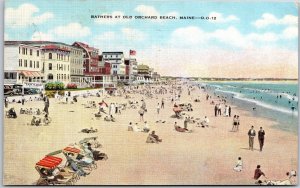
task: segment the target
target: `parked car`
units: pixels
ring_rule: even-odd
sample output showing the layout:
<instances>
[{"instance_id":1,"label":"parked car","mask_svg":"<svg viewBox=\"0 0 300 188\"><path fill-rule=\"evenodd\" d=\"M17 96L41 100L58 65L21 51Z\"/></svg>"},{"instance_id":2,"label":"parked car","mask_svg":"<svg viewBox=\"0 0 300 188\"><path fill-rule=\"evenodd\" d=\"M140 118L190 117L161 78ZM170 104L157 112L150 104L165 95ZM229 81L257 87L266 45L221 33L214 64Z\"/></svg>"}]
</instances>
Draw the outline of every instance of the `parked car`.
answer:
<instances>
[{"instance_id":1,"label":"parked car","mask_svg":"<svg viewBox=\"0 0 300 188\"><path fill-rule=\"evenodd\" d=\"M22 85L14 84L5 84L4 87L4 95L8 95L12 96L17 95L21 95L22 93Z\"/></svg>"},{"instance_id":2,"label":"parked car","mask_svg":"<svg viewBox=\"0 0 300 188\"><path fill-rule=\"evenodd\" d=\"M38 89L32 88L24 88L24 94L28 95L37 94L39 93Z\"/></svg>"}]
</instances>

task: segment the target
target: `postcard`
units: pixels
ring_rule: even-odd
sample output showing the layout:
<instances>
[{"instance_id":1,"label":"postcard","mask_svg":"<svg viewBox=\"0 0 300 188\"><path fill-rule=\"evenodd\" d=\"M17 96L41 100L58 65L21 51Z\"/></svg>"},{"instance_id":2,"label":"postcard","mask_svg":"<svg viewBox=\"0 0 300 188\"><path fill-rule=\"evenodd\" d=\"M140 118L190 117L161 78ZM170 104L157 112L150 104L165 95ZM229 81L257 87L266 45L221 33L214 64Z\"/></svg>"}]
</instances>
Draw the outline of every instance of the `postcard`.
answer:
<instances>
[{"instance_id":1,"label":"postcard","mask_svg":"<svg viewBox=\"0 0 300 188\"><path fill-rule=\"evenodd\" d=\"M4 12L4 102L3 185L218 185L297 185L298 153L298 14L299 1L265 1L137 0L130 1L114 0L6 0Z\"/></svg>"}]
</instances>

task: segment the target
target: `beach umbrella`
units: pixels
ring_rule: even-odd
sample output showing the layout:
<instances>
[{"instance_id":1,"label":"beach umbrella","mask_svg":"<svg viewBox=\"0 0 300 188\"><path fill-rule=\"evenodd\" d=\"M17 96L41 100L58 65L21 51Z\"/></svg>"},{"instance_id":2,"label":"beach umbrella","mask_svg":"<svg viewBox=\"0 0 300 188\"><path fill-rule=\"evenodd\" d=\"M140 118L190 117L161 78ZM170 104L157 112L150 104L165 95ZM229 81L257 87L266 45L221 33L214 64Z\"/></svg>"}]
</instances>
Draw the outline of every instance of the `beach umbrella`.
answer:
<instances>
[{"instance_id":1,"label":"beach umbrella","mask_svg":"<svg viewBox=\"0 0 300 188\"><path fill-rule=\"evenodd\" d=\"M108 107L108 104L103 101L104 102L100 102L99 105L103 107Z\"/></svg>"}]
</instances>

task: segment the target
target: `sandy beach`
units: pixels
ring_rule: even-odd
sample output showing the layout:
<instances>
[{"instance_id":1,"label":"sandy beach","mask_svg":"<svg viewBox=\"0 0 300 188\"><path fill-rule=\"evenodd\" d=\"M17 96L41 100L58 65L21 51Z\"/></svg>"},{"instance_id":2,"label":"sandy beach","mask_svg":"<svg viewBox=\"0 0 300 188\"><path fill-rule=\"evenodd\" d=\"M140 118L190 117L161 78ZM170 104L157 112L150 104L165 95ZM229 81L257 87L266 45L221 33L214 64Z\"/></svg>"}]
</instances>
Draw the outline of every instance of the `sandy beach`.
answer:
<instances>
[{"instance_id":1,"label":"sandy beach","mask_svg":"<svg viewBox=\"0 0 300 188\"><path fill-rule=\"evenodd\" d=\"M182 133L175 131L173 126L175 121L183 128L183 119L179 120L171 117L174 113L173 104L169 99L170 94L157 95L152 98L144 97L148 109L143 118L163 141L158 144L146 144L147 133L127 131L129 122L144 124L139 119L138 109L126 109L120 114L115 115L116 122L105 122L103 118L97 119L93 116L99 108L86 108L82 105L90 101L102 102L103 97L94 96L86 98L79 97L77 103L71 104L60 104L51 97L49 111L52 122L47 126L27 126L33 116L23 114L19 116L19 110L23 106L19 103L10 103L8 107L15 107L18 117L17 119L4 118L4 185L32 185L38 180L39 175L35 169L35 164L48 153L61 149L86 137L97 136L99 141L103 146L100 150L108 155L108 161L97 161L98 168L92 171L90 175L81 178L75 185L208 185L254 185L253 175L257 165L261 165L262 170L270 180L281 180L286 179L286 172L298 168L298 135L272 128L272 124L277 123L269 119L253 117L251 113L232 106L232 116L236 114L240 116L240 131L232 132L232 117L214 117L214 105L205 99L206 93L197 88L188 96L187 87L183 85L183 91L179 103L192 103L193 111L185 113L196 118L208 117L210 121L209 128L196 127L196 124L189 124L188 128L194 131L190 133ZM264 150L259 152L259 143L256 135L254 142L254 151L248 150L248 131L252 124L257 132L261 126L266 131ZM104 99L106 103L116 102L128 104L128 100L123 97L110 97ZM242 158L244 165L242 172L235 172L233 168L238 157ZM33 107L43 109L44 105L43 101L32 101L25 104L27 108ZM78 132L82 129L91 127L98 129L97 133L87 134ZM157 103L161 103L161 98L165 98L165 108L160 110L160 115L156 111ZM131 99L139 101L143 98L141 94L130 94ZM201 102L193 102L199 96ZM155 123L159 120L166 121L165 123Z\"/></svg>"}]
</instances>

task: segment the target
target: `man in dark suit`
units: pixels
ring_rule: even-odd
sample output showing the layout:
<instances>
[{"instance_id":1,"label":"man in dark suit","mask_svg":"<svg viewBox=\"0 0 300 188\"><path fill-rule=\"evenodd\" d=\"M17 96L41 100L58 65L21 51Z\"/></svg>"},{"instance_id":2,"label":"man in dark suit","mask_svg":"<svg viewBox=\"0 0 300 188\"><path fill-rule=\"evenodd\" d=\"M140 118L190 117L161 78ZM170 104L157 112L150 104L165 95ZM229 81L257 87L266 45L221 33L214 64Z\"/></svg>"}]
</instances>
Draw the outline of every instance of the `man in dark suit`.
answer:
<instances>
[{"instance_id":1,"label":"man in dark suit","mask_svg":"<svg viewBox=\"0 0 300 188\"><path fill-rule=\"evenodd\" d=\"M216 118L217 114L218 108L216 104L214 108L215 116Z\"/></svg>"},{"instance_id":2,"label":"man in dark suit","mask_svg":"<svg viewBox=\"0 0 300 188\"><path fill-rule=\"evenodd\" d=\"M249 151L251 149L253 151L254 138L256 135L256 133L254 129L254 126L251 126L251 128L248 132L249 140Z\"/></svg>"},{"instance_id":3,"label":"man in dark suit","mask_svg":"<svg viewBox=\"0 0 300 188\"><path fill-rule=\"evenodd\" d=\"M262 128L261 126L260 129L258 132L258 137L260 148L260 150L261 152L264 144L264 140L265 132Z\"/></svg>"}]
</instances>

